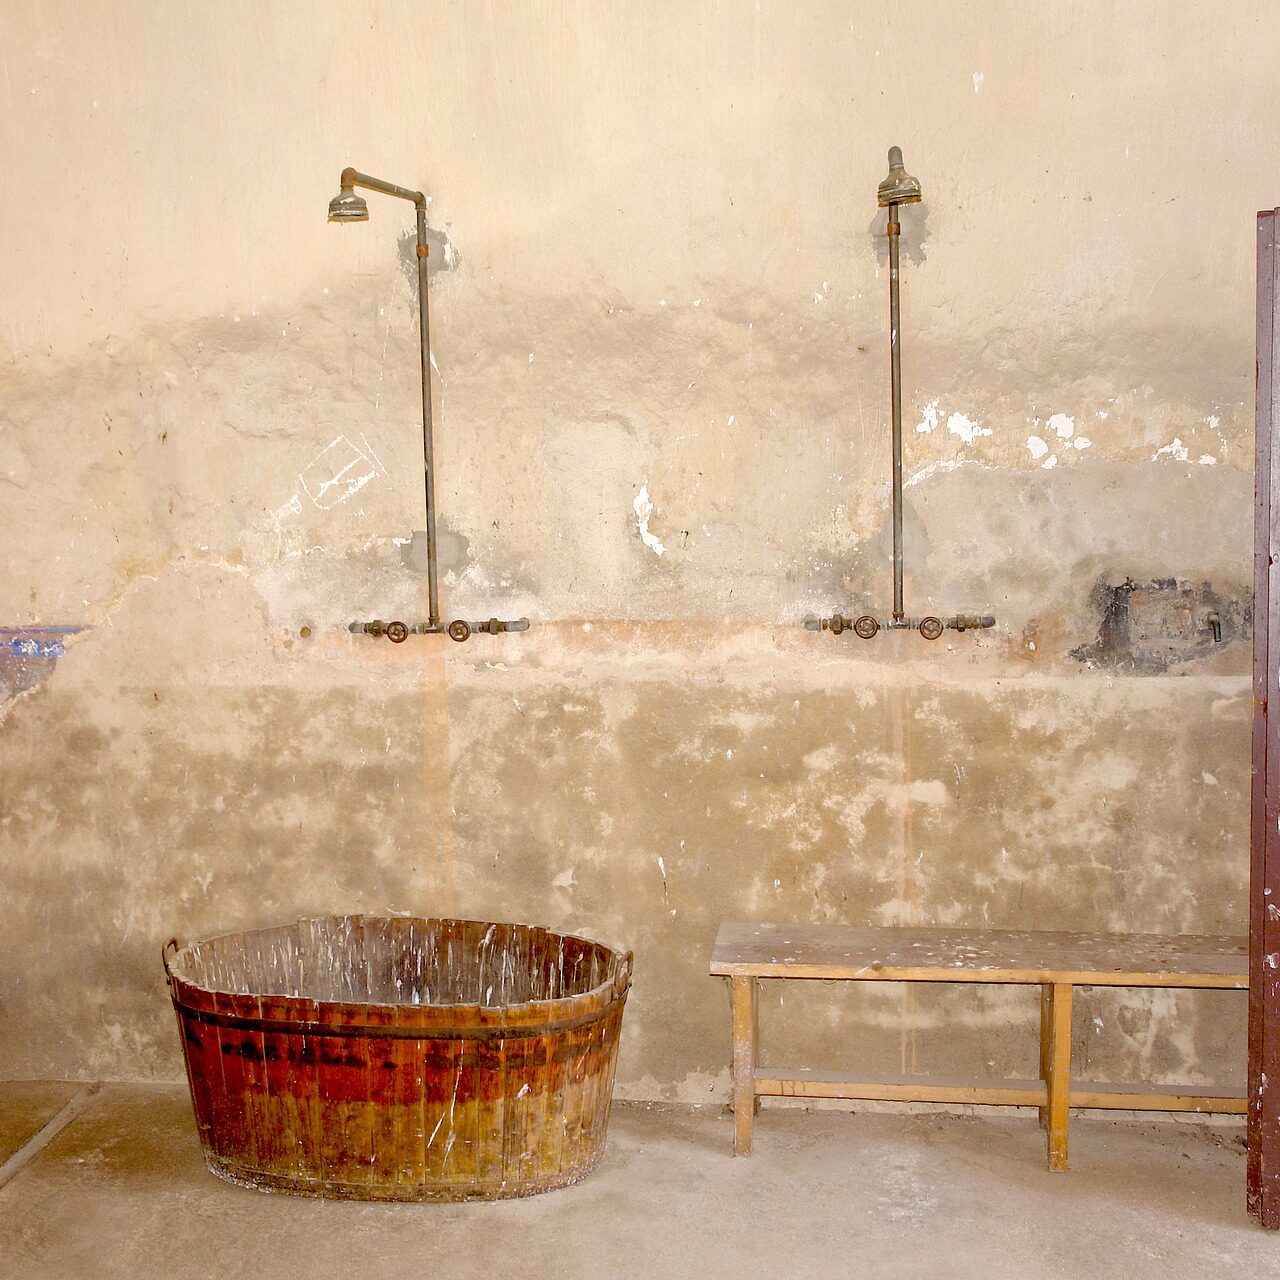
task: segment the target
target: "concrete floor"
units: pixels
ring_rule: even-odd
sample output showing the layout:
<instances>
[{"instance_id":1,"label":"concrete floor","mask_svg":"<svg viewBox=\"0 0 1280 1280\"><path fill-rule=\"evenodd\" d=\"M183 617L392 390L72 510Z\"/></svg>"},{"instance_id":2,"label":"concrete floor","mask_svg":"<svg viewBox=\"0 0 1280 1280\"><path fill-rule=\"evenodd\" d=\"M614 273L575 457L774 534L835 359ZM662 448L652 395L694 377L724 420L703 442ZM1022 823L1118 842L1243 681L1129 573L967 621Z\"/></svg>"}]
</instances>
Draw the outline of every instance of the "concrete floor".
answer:
<instances>
[{"instance_id":1,"label":"concrete floor","mask_svg":"<svg viewBox=\"0 0 1280 1280\"><path fill-rule=\"evenodd\" d=\"M1216 1274L1280 1275L1280 1237L1251 1226L1243 1207L1244 1158L1240 1130L1162 1122L1133 1123L1089 1118L1073 1121L1072 1173L1049 1175L1035 1118L765 1110L758 1122L756 1155L748 1161L730 1159L731 1121L716 1111L617 1103L606 1156L594 1175L577 1187L518 1202L452 1206L333 1203L269 1195L225 1185L204 1170L184 1087L109 1084L41 1151L0 1188L0 1278L178 1277L182 1280L358 1275L363 1280L441 1273L453 1280L517 1273L532 1277L780 1277L789 1280L851 1276L1038 1280L1043 1277L1203 1277ZM73 1085L0 1083L0 1164L77 1093Z\"/></svg>"}]
</instances>

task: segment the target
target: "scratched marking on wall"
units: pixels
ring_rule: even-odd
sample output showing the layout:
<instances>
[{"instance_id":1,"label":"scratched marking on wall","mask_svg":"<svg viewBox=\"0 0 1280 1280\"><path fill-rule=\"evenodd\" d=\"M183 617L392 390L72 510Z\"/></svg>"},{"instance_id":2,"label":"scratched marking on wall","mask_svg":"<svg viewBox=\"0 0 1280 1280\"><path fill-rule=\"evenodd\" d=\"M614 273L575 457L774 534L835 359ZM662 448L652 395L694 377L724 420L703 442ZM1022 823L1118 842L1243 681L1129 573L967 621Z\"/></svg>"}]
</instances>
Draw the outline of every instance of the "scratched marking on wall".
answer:
<instances>
[{"instance_id":1,"label":"scratched marking on wall","mask_svg":"<svg viewBox=\"0 0 1280 1280\"><path fill-rule=\"evenodd\" d=\"M386 470L362 433L359 438L364 448L359 448L344 435L337 436L299 475L299 480L306 494L318 508L328 509L347 501L380 474L385 474Z\"/></svg>"},{"instance_id":2,"label":"scratched marking on wall","mask_svg":"<svg viewBox=\"0 0 1280 1280\"><path fill-rule=\"evenodd\" d=\"M387 469L363 433L358 433L359 446L346 435L338 435L297 474L301 492L296 487L282 504L259 517L250 536L262 563L274 563L282 557L301 554L303 532L295 522L304 512L303 493L318 509L325 510L340 506L378 477L387 474Z\"/></svg>"},{"instance_id":3,"label":"scratched marking on wall","mask_svg":"<svg viewBox=\"0 0 1280 1280\"><path fill-rule=\"evenodd\" d=\"M65 637L78 633L82 628L71 626L32 626L14 628L0 627L0 694L7 696L23 692L40 684L52 671L58 659L65 654Z\"/></svg>"}]
</instances>

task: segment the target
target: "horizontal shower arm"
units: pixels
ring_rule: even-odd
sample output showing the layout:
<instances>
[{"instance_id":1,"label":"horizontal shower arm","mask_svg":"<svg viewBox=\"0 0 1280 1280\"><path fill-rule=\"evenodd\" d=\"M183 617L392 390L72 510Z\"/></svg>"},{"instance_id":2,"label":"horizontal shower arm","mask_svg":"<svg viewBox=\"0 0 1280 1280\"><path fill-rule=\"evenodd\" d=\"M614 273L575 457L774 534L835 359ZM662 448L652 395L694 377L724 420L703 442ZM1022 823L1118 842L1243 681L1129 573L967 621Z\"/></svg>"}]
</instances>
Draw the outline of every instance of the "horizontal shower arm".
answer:
<instances>
[{"instance_id":1,"label":"horizontal shower arm","mask_svg":"<svg viewBox=\"0 0 1280 1280\"><path fill-rule=\"evenodd\" d=\"M419 207L425 209L426 198L423 192L410 190L360 172L349 166L343 170L339 180L342 188L349 188L359 186L410 201Z\"/></svg>"}]
</instances>

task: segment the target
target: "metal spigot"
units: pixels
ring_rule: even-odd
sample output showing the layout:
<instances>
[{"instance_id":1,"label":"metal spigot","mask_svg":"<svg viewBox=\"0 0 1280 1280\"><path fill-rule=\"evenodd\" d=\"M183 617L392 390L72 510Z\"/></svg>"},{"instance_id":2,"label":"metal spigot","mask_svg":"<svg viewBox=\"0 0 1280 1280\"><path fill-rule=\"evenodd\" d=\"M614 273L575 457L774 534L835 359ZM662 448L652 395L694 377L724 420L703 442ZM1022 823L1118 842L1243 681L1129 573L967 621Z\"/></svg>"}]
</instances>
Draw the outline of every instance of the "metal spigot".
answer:
<instances>
[{"instance_id":1,"label":"metal spigot","mask_svg":"<svg viewBox=\"0 0 1280 1280\"><path fill-rule=\"evenodd\" d=\"M496 635L507 632L523 632L529 629L530 624L528 618L522 618L504 621L496 618L491 618L487 621L481 621L471 624L474 632L485 634Z\"/></svg>"},{"instance_id":2,"label":"metal spigot","mask_svg":"<svg viewBox=\"0 0 1280 1280\"><path fill-rule=\"evenodd\" d=\"M409 632L407 625L399 621L384 622L381 618L366 622L357 621L350 623L348 630L354 634L366 634L377 637L385 636L394 643L402 643L407 639Z\"/></svg>"}]
</instances>

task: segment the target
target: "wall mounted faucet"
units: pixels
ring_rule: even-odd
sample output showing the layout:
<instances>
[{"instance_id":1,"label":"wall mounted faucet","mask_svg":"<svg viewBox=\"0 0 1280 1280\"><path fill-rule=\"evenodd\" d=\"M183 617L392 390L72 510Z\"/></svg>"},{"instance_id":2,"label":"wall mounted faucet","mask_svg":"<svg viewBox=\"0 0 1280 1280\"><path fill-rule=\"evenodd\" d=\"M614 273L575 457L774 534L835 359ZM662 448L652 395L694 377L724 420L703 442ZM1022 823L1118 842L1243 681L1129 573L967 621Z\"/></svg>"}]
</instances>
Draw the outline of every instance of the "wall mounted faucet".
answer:
<instances>
[{"instance_id":1,"label":"wall mounted faucet","mask_svg":"<svg viewBox=\"0 0 1280 1280\"><path fill-rule=\"evenodd\" d=\"M422 192L406 189L347 167L340 174L340 193L329 202L328 221L341 223L369 221L368 202L354 190L357 186L413 202L416 212L422 418L426 523L429 620L412 626L401 622L351 622L349 630L356 634L385 635L395 643L402 643L411 634L447 634L456 641L464 641L476 630L492 634L508 631L525 631L530 626L527 619L470 623L459 619L444 627L440 617L437 580L436 507L435 503L427 256L429 251L426 235L426 197Z\"/></svg>"},{"instance_id":2,"label":"wall mounted faucet","mask_svg":"<svg viewBox=\"0 0 1280 1280\"><path fill-rule=\"evenodd\" d=\"M992 627L995 620L991 615L967 613L945 618L927 616L917 620L904 616L903 567L902 429L899 218L899 206L921 202L922 194L919 181L905 171L901 149L894 145L888 150L889 174L878 186L877 205L888 209L887 231L889 254L892 462L892 520L893 608L889 619L879 619L867 613L850 620L838 612L826 619L806 618L805 629L841 634L851 630L862 639L871 639L881 630L917 629L925 639L938 639L946 629L961 631Z\"/></svg>"}]
</instances>

